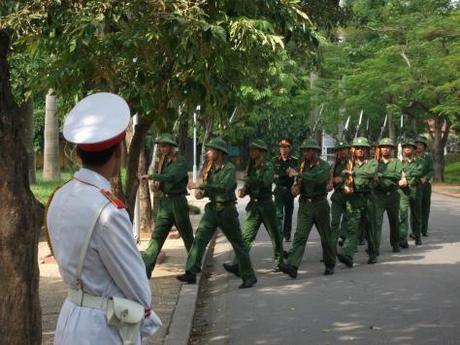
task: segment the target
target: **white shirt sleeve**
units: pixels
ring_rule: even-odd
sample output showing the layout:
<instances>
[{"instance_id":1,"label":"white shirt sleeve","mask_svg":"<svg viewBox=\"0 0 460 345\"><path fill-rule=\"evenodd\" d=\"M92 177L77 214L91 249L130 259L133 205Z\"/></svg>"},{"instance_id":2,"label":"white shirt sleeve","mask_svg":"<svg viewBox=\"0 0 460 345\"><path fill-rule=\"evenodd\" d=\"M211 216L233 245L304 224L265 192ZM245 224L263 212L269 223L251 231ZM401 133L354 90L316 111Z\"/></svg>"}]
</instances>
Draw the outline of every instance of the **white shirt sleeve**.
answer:
<instances>
[{"instance_id":1,"label":"white shirt sleeve","mask_svg":"<svg viewBox=\"0 0 460 345\"><path fill-rule=\"evenodd\" d=\"M151 293L149 283L146 276L145 266L139 251L136 246L132 233L132 224L126 211L121 209L116 209L113 205L109 205L103 212L100 219L101 227L99 227L98 238L99 245L98 249L101 260L117 286L118 286L127 299L137 301L142 304L148 309L151 305Z\"/></svg>"}]
</instances>

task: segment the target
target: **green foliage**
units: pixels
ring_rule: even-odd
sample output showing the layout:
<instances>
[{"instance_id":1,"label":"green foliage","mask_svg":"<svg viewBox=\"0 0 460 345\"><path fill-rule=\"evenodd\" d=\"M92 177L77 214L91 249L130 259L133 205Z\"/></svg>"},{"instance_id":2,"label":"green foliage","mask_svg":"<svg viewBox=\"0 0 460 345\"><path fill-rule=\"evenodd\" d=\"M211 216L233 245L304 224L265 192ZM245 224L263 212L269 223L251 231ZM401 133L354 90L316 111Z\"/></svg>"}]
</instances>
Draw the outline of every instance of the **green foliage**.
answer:
<instances>
[{"instance_id":1,"label":"green foliage","mask_svg":"<svg viewBox=\"0 0 460 345\"><path fill-rule=\"evenodd\" d=\"M36 178L37 176L37 184L31 185L31 189L35 196L41 203L46 204L49 198L56 188L60 186L71 179L73 175L73 173L69 171L61 171L60 179L55 181L43 181L42 170L37 171Z\"/></svg>"}]
</instances>

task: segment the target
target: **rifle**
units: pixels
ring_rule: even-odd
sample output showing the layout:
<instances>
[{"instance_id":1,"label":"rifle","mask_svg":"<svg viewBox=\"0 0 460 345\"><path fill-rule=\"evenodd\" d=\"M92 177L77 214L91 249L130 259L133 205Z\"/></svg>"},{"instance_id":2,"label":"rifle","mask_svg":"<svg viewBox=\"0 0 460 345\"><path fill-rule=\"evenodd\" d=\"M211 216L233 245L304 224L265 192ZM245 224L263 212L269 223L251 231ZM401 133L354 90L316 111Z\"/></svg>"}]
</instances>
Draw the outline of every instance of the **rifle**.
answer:
<instances>
[{"instance_id":1,"label":"rifle","mask_svg":"<svg viewBox=\"0 0 460 345\"><path fill-rule=\"evenodd\" d=\"M338 158L337 155L337 151L336 149L335 159L330 169L329 181L327 186L327 190L330 191L333 189L333 181L335 170L337 163ZM343 137L344 137L347 132L348 134L348 129L350 121L351 116L348 116L343 130L339 139L339 141L343 141Z\"/></svg>"},{"instance_id":2,"label":"rifle","mask_svg":"<svg viewBox=\"0 0 460 345\"><path fill-rule=\"evenodd\" d=\"M398 153L397 155L399 160L402 161L403 159L403 153L402 148L401 141L403 138L404 117L404 116L405 115L401 114L399 139L398 147Z\"/></svg>"},{"instance_id":3,"label":"rifle","mask_svg":"<svg viewBox=\"0 0 460 345\"><path fill-rule=\"evenodd\" d=\"M375 158L378 162L381 158L381 151L379 145L378 147L378 142L382 139L387 123L388 118L388 114L386 114L383 124L381 127L379 135L377 141L377 146L375 150Z\"/></svg>"},{"instance_id":4,"label":"rifle","mask_svg":"<svg viewBox=\"0 0 460 345\"><path fill-rule=\"evenodd\" d=\"M361 126L363 115L363 110L361 110L359 117L359 118L356 128L354 138L357 138L359 134L359 130Z\"/></svg>"},{"instance_id":5,"label":"rifle","mask_svg":"<svg viewBox=\"0 0 460 345\"><path fill-rule=\"evenodd\" d=\"M313 127L311 131L311 135L314 136L316 135L316 132L321 123L322 120L323 104L321 104L320 110L317 118Z\"/></svg>"}]
</instances>

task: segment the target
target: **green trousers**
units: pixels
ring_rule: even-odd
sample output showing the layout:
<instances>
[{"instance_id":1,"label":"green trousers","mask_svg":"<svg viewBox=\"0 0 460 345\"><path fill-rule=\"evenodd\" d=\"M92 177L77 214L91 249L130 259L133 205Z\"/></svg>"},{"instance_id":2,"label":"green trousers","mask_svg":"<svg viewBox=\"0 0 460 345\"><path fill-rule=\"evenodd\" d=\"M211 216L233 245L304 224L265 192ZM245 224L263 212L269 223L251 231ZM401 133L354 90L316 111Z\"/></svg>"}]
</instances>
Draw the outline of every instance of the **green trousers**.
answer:
<instances>
[{"instance_id":1,"label":"green trousers","mask_svg":"<svg viewBox=\"0 0 460 345\"><path fill-rule=\"evenodd\" d=\"M416 238L420 238L421 234L421 220L422 190L420 185L401 190L403 189L399 189L400 197L399 229L400 233L399 236L401 242L407 241L408 232L409 224L409 209L410 211L410 220L411 228L412 232Z\"/></svg>"},{"instance_id":2,"label":"green trousers","mask_svg":"<svg viewBox=\"0 0 460 345\"><path fill-rule=\"evenodd\" d=\"M289 187L279 187L277 186L274 191L274 197L276 210L276 214L278 221L278 227L280 234L286 239L291 239L292 218L294 207L294 199L292 195Z\"/></svg>"},{"instance_id":3,"label":"green trousers","mask_svg":"<svg viewBox=\"0 0 460 345\"><path fill-rule=\"evenodd\" d=\"M302 260L306 248L306 244L313 225L315 225L320 235L323 254L323 259L326 267L332 268L335 267L337 250L337 235L331 231L330 224L330 208L327 199L325 198L315 202L309 202L302 197L301 196L299 203L297 226L292 245L287 262L294 267L298 268Z\"/></svg>"},{"instance_id":4,"label":"green trousers","mask_svg":"<svg viewBox=\"0 0 460 345\"><path fill-rule=\"evenodd\" d=\"M187 253L190 249L194 240L192 227L189 216L189 208L185 195L171 198L161 198L159 201L159 205L155 225L150 242L146 250L142 254L145 265L153 269L156 263L157 258L166 239L173 225L176 227L184 243Z\"/></svg>"},{"instance_id":5,"label":"green trousers","mask_svg":"<svg viewBox=\"0 0 460 345\"><path fill-rule=\"evenodd\" d=\"M243 240L239 222L238 215L235 205L223 205L212 202L206 204L204 214L200 221L199 225L196 231L194 240L187 259L186 270L195 273L200 273L202 260L206 248L212 238L218 227L220 228L232 246L239 264L239 271L243 280L246 280L255 277L255 273L252 267L248 248Z\"/></svg>"},{"instance_id":6,"label":"green trousers","mask_svg":"<svg viewBox=\"0 0 460 345\"><path fill-rule=\"evenodd\" d=\"M427 182L427 183L421 185L422 194L421 197L422 201L421 202L421 232L424 236L428 234L428 225L431 205L431 201L432 187L431 183Z\"/></svg>"},{"instance_id":7,"label":"green trousers","mask_svg":"<svg viewBox=\"0 0 460 345\"><path fill-rule=\"evenodd\" d=\"M368 246L368 253L369 257L374 257L378 256L378 251L376 245L376 224L375 220L376 216L375 197L370 193L354 193L349 196L349 200L347 204L347 209L348 231L347 236L341 251L346 256L353 257L357 248L361 232L364 231L366 235Z\"/></svg>"},{"instance_id":8,"label":"green trousers","mask_svg":"<svg viewBox=\"0 0 460 345\"><path fill-rule=\"evenodd\" d=\"M251 200L246 207L246 219L244 224L242 237L247 247L251 247L255 239L259 229L262 224L264 225L270 237L272 243L274 254L274 260L275 264L283 263L283 254L282 237L278 230L276 217L275 204L270 198L269 200L256 202ZM234 264L238 263L236 256L233 262Z\"/></svg>"},{"instance_id":9,"label":"green trousers","mask_svg":"<svg viewBox=\"0 0 460 345\"><path fill-rule=\"evenodd\" d=\"M388 192L383 192L375 191L376 203L376 247L378 253L380 247L382 231L383 219L386 210L389 223L390 231L390 243L392 247L399 245L399 214L400 196L398 190Z\"/></svg>"},{"instance_id":10,"label":"green trousers","mask_svg":"<svg viewBox=\"0 0 460 345\"><path fill-rule=\"evenodd\" d=\"M347 230L347 225L348 223L346 215L346 207L348 196L340 191L334 191L331 197L331 229L334 234L336 234L342 238L346 238Z\"/></svg>"}]
</instances>

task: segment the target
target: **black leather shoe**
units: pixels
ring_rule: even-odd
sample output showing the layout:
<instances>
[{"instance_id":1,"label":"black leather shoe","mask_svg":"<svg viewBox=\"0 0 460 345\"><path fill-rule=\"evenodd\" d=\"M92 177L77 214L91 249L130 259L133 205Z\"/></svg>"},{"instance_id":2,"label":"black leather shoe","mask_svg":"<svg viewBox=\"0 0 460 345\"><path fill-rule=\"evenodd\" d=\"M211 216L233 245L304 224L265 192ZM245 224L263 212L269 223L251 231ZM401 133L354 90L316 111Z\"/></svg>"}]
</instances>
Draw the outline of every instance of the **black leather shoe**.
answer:
<instances>
[{"instance_id":1,"label":"black leather shoe","mask_svg":"<svg viewBox=\"0 0 460 345\"><path fill-rule=\"evenodd\" d=\"M285 242L291 242L291 240L290 236L286 236L285 238Z\"/></svg>"},{"instance_id":2,"label":"black leather shoe","mask_svg":"<svg viewBox=\"0 0 460 345\"><path fill-rule=\"evenodd\" d=\"M340 262L344 264L348 267L352 268L353 266L353 258L346 255L341 254L337 254L337 257Z\"/></svg>"},{"instance_id":3,"label":"black leather shoe","mask_svg":"<svg viewBox=\"0 0 460 345\"><path fill-rule=\"evenodd\" d=\"M415 241L415 245L419 246L422 245L422 242L420 238L416 238Z\"/></svg>"},{"instance_id":4,"label":"black leather shoe","mask_svg":"<svg viewBox=\"0 0 460 345\"><path fill-rule=\"evenodd\" d=\"M340 237L339 236L338 242L338 246L342 247L344 245L345 239L346 238Z\"/></svg>"},{"instance_id":5,"label":"black leather shoe","mask_svg":"<svg viewBox=\"0 0 460 345\"><path fill-rule=\"evenodd\" d=\"M359 246L365 245L365 243L366 243L364 239L360 239L359 242Z\"/></svg>"},{"instance_id":6,"label":"black leather shoe","mask_svg":"<svg viewBox=\"0 0 460 345\"><path fill-rule=\"evenodd\" d=\"M410 238L415 240L416 238L414 234L412 233L411 232L409 236Z\"/></svg>"},{"instance_id":7,"label":"black leather shoe","mask_svg":"<svg viewBox=\"0 0 460 345\"><path fill-rule=\"evenodd\" d=\"M424 237L428 237L429 236L428 233L425 233L421 235Z\"/></svg>"},{"instance_id":8,"label":"black leather shoe","mask_svg":"<svg viewBox=\"0 0 460 345\"><path fill-rule=\"evenodd\" d=\"M367 263L370 264L376 264L377 262L377 257L371 257L369 258Z\"/></svg>"},{"instance_id":9,"label":"black leather shoe","mask_svg":"<svg viewBox=\"0 0 460 345\"><path fill-rule=\"evenodd\" d=\"M326 267L324 273L324 275L330 275L334 274L334 267Z\"/></svg>"},{"instance_id":10,"label":"black leather shoe","mask_svg":"<svg viewBox=\"0 0 460 345\"><path fill-rule=\"evenodd\" d=\"M272 272L278 273L276 272L281 272L280 267L279 269L279 265L275 265L274 267L273 265Z\"/></svg>"},{"instance_id":11,"label":"black leather shoe","mask_svg":"<svg viewBox=\"0 0 460 345\"><path fill-rule=\"evenodd\" d=\"M400 250L399 245L396 245L392 246L392 251L393 253L397 253L401 251Z\"/></svg>"},{"instance_id":12,"label":"black leather shoe","mask_svg":"<svg viewBox=\"0 0 460 345\"><path fill-rule=\"evenodd\" d=\"M286 250L283 250L283 258L286 259L287 259L289 254L288 253Z\"/></svg>"},{"instance_id":13,"label":"black leather shoe","mask_svg":"<svg viewBox=\"0 0 460 345\"><path fill-rule=\"evenodd\" d=\"M297 278L297 268L289 264L286 264L282 263L284 264L279 264L278 266L281 271L282 272L288 275L292 278Z\"/></svg>"},{"instance_id":14,"label":"black leather shoe","mask_svg":"<svg viewBox=\"0 0 460 345\"><path fill-rule=\"evenodd\" d=\"M240 265L236 264L224 263L223 266L226 271L235 275L238 277L240 277L239 266Z\"/></svg>"},{"instance_id":15,"label":"black leather shoe","mask_svg":"<svg viewBox=\"0 0 460 345\"><path fill-rule=\"evenodd\" d=\"M409 248L409 244L407 240L405 241L403 241L399 243L399 247L404 249L408 249Z\"/></svg>"},{"instance_id":16,"label":"black leather shoe","mask_svg":"<svg viewBox=\"0 0 460 345\"><path fill-rule=\"evenodd\" d=\"M177 280L190 284L196 284L196 274L189 272L191 271L186 271L185 273L177 276L176 277Z\"/></svg>"},{"instance_id":17,"label":"black leather shoe","mask_svg":"<svg viewBox=\"0 0 460 345\"><path fill-rule=\"evenodd\" d=\"M257 283L257 278L255 277L253 277L246 280L243 280L243 282L239 287L240 289L249 288L250 288Z\"/></svg>"}]
</instances>

